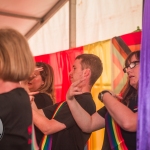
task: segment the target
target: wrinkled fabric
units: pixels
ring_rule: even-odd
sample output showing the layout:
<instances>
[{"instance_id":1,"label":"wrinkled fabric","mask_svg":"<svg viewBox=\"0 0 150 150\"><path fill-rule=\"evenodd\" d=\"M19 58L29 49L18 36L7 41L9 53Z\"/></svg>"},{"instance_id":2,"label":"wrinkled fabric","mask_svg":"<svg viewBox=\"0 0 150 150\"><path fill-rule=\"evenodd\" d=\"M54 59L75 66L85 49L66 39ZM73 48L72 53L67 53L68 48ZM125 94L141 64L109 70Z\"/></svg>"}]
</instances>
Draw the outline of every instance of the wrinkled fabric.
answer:
<instances>
[{"instance_id":1,"label":"wrinkled fabric","mask_svg":"<svg viewBox=\"0 0 150 150\"><path fill-rule=\"evenodd\" d=\"M140 65L140 72L139 91L139 105L138 103L139 109L138 119L137 144L137 149L140 150L150 150L150 116L149 118L150 112L150 8L150 0L145 0L143 18L143 23L142 42L141 52Z\"/></svg>"}]
</instances>

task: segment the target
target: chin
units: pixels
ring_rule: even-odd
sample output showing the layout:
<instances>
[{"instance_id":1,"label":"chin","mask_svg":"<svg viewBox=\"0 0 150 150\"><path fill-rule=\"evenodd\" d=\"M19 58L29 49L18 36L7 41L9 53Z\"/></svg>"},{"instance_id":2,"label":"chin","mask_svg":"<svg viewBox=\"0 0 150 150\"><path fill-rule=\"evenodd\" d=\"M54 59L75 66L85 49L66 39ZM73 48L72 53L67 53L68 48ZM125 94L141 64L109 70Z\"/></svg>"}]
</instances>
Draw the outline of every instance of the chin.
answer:
<instances>
[{"instance_id":1,"label":"chin","mask_svg":"<svg viewBox=\"0 0 150 150\"><path fill-rule=\"evenodd\" d=\"M137 87L137 84L131 84L133 83L129 84L134 88L137 89L138 85Z\"/></svg>"}]
</instances>

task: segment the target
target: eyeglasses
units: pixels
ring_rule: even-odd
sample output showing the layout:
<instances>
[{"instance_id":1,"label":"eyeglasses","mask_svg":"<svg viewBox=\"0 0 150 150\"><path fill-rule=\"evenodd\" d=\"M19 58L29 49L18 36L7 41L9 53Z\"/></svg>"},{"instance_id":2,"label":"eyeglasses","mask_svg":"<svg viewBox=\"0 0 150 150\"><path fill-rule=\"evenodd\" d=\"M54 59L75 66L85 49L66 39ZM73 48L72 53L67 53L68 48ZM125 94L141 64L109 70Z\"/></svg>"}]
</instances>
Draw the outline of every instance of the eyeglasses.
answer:
<instances>
[{"instance_id":1,"label":"eyeglasses","mask_svg":"<svg viewBox=\"0 0 150 150\"><path fill-rule=\"evenodd\" d=\"M124 73L126 73L129 66L131 70L133 68L139 63L139 61L135 61L133 62L132 62L127 66L123 69Z\"/></svg>"}]
</instances>

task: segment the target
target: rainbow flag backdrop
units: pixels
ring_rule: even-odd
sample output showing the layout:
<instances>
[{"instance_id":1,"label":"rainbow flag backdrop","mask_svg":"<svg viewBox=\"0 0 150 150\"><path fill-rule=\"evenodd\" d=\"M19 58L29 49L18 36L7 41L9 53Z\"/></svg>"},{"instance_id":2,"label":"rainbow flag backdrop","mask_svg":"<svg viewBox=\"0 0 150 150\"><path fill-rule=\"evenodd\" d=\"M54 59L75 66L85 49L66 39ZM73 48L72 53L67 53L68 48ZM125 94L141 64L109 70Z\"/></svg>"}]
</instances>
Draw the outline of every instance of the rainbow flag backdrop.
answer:
<instances>
[{"instance_id":1,"label":"rainbow flag backdrop","mask_svg":"<svg viewBox=\"0 0 150 150\"><path fill-rule=\"evenodd\" d=\"M98 100L98 93L102 90L107 89L114 90L118 94L123 87L126 81L126 75L123 73L122 68L124 64L124 61L129 53L132 51L141 49L140 48L141 38L141 31L138 32L135 32L117 37L115 37L110 40L102 41L103 42L98 42L84 46L79 47L50 54L41 55L39 56L35 56L35 62L40 61L45 62L49 64L53 67L55 76L56 103L57 102L61 102L65 100L66 94L67 91L70 85L69 75L69 71L70 71L73 63L76 56L83 53L91 53L97 55L102 60L103 64L103 71L102 75L97 81L93 87L92 90L92 94L98 110L100 108L104 105ZM102 146L104 133L104 130L99 130L97 131L92 133L92 134L85 149L86 150L100 150Z\"/></svg>"}]
</instances>

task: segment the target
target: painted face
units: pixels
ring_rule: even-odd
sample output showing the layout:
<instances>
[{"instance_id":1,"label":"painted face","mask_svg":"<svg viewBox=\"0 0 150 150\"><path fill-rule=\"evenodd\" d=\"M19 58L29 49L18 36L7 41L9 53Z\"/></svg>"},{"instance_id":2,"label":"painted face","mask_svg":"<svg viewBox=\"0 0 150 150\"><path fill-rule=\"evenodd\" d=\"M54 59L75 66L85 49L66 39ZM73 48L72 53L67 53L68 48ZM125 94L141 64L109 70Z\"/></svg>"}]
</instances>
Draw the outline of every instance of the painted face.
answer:
<instances>
[{"instance_id":1,"label":"painted face","mask_svg":"<svg viewBox=\"0 0 150 150\"><path fill-rule=\"evenodd\" d=\"M130 83L130 85L136 89L138 88L139 75L140 63L136 63L135 65L136 66L131 69L129 66L126 70L126 72L127 72ZM131 59L130 65L132 62L140 61L138 60L137 59L134 54Z\"/></svg>"},{"instance_id":2,"label":"painted face","mask_svg":"<svg viewBox=\"0 0 150 150\"><path fill-rule=\"evenodd\" d=\"M72 83L78 80L82 77L83 73L82 67L81 64L81 59L76 59L74 62L72 69L69 74L70 79Z\"/></svg>"},{"instance_id":3,"label":"painted face","mask_svg":"<svg viewBox=\"0 0 150 150\"><path fill-rule=\"evenodd\" d=\"M31 93L32 92L38 91L38 90L44 83L44 81L43 81L39 71L35 71L37 72L34 72L34 78L28 82L28 87Z\"/></svg>"}]
</instances>

